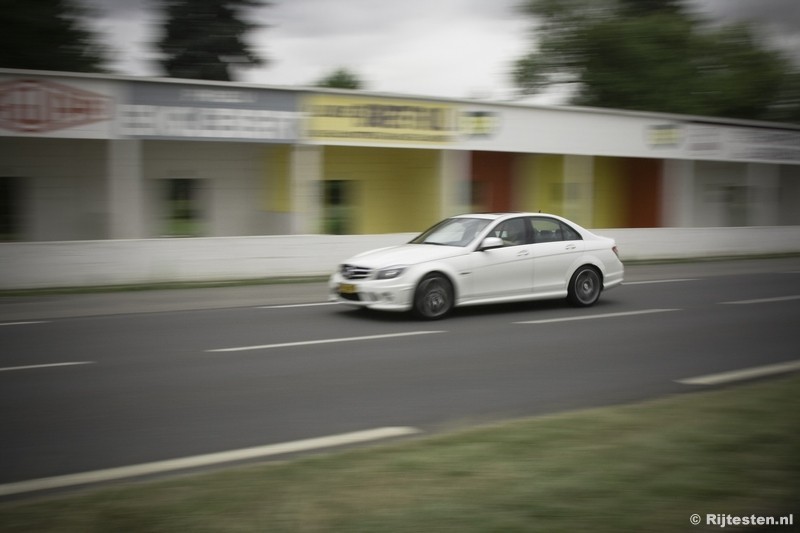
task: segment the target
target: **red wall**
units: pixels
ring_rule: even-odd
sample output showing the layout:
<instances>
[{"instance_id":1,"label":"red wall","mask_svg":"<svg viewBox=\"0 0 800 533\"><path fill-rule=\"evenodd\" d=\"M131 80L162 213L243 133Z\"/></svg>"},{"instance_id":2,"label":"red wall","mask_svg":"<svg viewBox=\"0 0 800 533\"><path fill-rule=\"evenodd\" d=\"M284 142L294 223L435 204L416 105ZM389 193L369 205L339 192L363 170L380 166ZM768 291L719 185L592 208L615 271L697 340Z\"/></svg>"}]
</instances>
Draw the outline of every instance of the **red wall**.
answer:
<instances>
[{"instance_id":1,"label":"red wall","mask_svg":"<svg viewBox=\"0 0 800 533\"><path fill-rule=\"evenodd\" d=\"M633 228L661 227L662 186L662 161L653 159L630 159L628 169L628 197L629 201L627 226Z\"/></svg>"},{"instance_id":2,"label":"red wall","mask_svg":"<svg viewBox=\"0 0 800 533\"><path fill-rule=\"evenodd\" d=\"M514 154L499 152L471 152L471 162L473 189L473 207L478 210L490 212L512 211L512 193L514 162Z\"/></svg>"}]
</instances>

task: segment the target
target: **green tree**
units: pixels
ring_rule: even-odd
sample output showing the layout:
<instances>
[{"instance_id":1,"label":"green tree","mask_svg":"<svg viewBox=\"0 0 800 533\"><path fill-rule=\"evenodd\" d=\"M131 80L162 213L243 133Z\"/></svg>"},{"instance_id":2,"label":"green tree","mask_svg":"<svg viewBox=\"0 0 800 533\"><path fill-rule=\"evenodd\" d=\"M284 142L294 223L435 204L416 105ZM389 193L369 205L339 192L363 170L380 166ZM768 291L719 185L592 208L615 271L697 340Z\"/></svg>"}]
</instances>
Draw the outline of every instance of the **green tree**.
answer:
<instances>
[{"instance_id":1,"label":"green tree","mask_svg":"<svg viewBox=\"0 0 800 533\"><path fill-rule=\"evenodd\" d=\"M363 88L363 84L359 77L354 73L344 68L340 68L335 70L314 84L318 87L345 89L357 90Z\"/></svg>"},{"instance_id":2,"label":"green tree","mask_svg":"<svg viewBox=\"0 0 800 533\"><path fill-rule=\"evenodd\" d=\"M67 0L0 0L0 12L3 18L2 31L0 31L0 67L11 68L84 72L101 72L105 70L106 52L94 33L88 29L84 22L90 13L76 2Z\"/></svg>"},{"instance_id":3,"label":"green tree","mask_svg":"<svg viewBox=\"0 0 800 533\"><path fill-rule=\"evenodd\" d=\"M522 9L539 23L535 27L539 46L515 63L514 82L523 94L533 94L554 84L574 85L572 104L580 105L752 119L790 120L797 114L796 77L789 62L781 54L762 45L748 25L736 25L714 28L687 10L680 0L527 0Z\"/></svg>"},{"instance_id":4,"label":"green tree","mask_svg":"<svg viewBox=\"0 0 800 533\"><path fill-rule=\"evenodd\" d=\"M249 32L261 26L246 19L246 10L270 5L266 0L164 0L163 7L165 18L162 37L157 44L162 56L161 65L168 76L181 78L232 81L235 77L232 67L256 67L267 63L245 41L244 37Z\"/></svg>"}]
</instances>

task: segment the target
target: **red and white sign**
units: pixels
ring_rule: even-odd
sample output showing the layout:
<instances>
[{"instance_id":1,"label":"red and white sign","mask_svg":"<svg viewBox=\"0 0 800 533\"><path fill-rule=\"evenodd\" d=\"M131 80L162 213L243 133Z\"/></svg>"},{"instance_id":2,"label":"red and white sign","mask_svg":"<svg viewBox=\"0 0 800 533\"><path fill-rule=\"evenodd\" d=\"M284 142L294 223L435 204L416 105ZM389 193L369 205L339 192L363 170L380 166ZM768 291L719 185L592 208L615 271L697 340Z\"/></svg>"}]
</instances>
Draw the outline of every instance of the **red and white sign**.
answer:
<instances>
[{"instance_id":1,"label":"red and white sign","mask_svg":"<svg viewBox=\"0 0 800 533\"><path fill-rule=\"evenodd\" d=\"M46 80L17 80L0 84L0 129L29 133L42 133L71 128L97 122L110 120L112 116L111 99L104 95Z\"/></svg>"}]
</instances>

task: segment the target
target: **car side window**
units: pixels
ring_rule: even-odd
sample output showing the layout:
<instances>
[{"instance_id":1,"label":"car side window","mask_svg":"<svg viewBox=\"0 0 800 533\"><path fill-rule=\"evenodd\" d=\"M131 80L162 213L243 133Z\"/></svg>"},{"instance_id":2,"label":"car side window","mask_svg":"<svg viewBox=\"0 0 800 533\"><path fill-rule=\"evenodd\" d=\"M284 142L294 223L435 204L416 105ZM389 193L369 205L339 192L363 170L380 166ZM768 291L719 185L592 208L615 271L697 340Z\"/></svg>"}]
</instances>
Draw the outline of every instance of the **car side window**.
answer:
<instances>
[{"instance_id":1,"label":"car side window","mask_svg":"<svg viewBox=\"0 0 800 533\"><path fill-rule=\"evenodd\" d=\"M582 240L582 238L578 232L573 228L566 224L560 223L562 227L562 232L564 239L569 241L574 240Z\"/></svg>"},{"instance_id":2,"label":"car side window","mask_svg":"<svg viewBox=\"0 0 800 533\"><path fill-rule=\"evenodd\" d=\"M505 246L516 246L530 243L531 241L529 236L530 232L528 231L529 225L528 221L524 218L520 217L505 221L499 224L491 231L490 236L502 238Z\"/></svg>"},{"instance_id":3,"label":"car side window","mask_svg":"<svg viewBox=\"0 0 800 533\"><path fill-rule=\"evenodd\" d=\"M567 241L574 240L581 240L580 234L575 230L569 226L555 219L543 218L533 218L534 243Z\"/></svg>"}]
</instances>

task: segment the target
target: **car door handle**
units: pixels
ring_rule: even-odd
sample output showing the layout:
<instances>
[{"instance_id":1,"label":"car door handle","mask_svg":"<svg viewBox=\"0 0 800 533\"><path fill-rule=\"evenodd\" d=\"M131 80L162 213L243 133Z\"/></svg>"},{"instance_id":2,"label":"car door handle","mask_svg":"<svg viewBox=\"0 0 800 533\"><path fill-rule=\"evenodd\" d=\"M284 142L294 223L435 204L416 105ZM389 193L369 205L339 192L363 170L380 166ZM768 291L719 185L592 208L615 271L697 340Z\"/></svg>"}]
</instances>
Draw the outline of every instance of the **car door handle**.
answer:
<instances>
[{"instance_id":1,"label":"car door handle","mask_svg":"<svg viewBox=\"0 0 800 533\"><path fill-rule=\"evenodd\" d=\"M518 252L517 256L520 257L528 256L529 255L529 251L527 250L522 250Z\"/></svg>"},{"instance_id":2,"label":"car door handle","mask_svg":"<svg viewBox=\"0 0 800 533\"><path fill-rule=\"evenodd\" d=\"M574 250L576 249L576 245L574 244L569 244L566 246L566 250Z\"/></svg>"}]
</instances>

